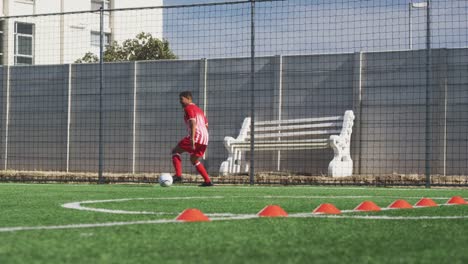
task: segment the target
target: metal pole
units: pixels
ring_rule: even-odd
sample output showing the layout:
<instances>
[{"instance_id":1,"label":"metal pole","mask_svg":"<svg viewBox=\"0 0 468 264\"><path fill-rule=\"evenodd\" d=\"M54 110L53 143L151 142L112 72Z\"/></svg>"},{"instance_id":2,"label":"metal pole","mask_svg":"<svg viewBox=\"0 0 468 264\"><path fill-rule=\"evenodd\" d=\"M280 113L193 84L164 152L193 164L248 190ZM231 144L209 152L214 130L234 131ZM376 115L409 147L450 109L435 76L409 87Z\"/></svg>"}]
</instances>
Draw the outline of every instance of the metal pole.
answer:
<instances>
[{"instance_id":1,"label":"metal pole","mask_svg":"<svg viewBox=\"0 0 468 264\"><path fill-rule=\"evenodd\" d=\"M138 65L136 61L134 62L133 77L133 121L132 144L132 174L135 174L136 162L136 140L137 124L136 126L137 118L137 71L138 73L137 65Z\"/></svg>"},{"instance_id":2,"label":"metal pole","mask_svg":"<svg viewBox=\"0 0 468 264\"><path fill-rule=\"evenodd\" d=\"M431 179L431 130L430 104L431 74L432 69L431 68L432 64L431 57L431 24L430 15L431 1L427 0L426 13L426 75L426 112L426 119L425 154L425 165L426 185L426 189L431 187L430 179Z\"/></svg>"},{"instance_id":3,"label":"metal pole","mask_svg":"<svg viewBox=\"0 0 468 264\"><path fill-rule=\"evenodd\" d=\"M69 172L70 162L70 142L71 122L71 115L72 89L72 64L68 64L68 92L67 121L67 147L66 152L67 150L66 157L66 172Z\"/></svg>"},{"instance_id":4,"label":"metal pole","mask_svg":"<svg viewBox=\"0 0 468 264\"><path fill-rule=\"evenodd\" d=\"M6 106L5 129L4 150L5 150L4 155L4 170L8 170L8 159L9 153L8 154L9 145L8 147L9 140L9 136L10 116L10 112L11 94L10 96L11 81L10 77L11 69L9 65L7 63L6 68L6 98Z\"/></svg>"},{"instance_id":5,"label":"metal pole","mask_svg":"<svg viewBox=\"0 0 468 264\"><path fill-rule=\"evenodd\" d=\"M283 59L282 55L279 55L278 58L278 79L276 80L278 83L278 121L282 121L282 81L283 63ZM277 152L277 171L279 172L281 168L281 152L279 149ZM281 137L278 137L278 141L281 141ZM281 122L278 126L280 128L281 126ZM281 131L279 128L279 133L281 133Z\"/></svg>"},{"instance_id":6,"label":"metal pole","mask_svg":"<svg viewBox=\"0 0 468 264\"><path fill-rule=\"evenodd\" d=\"M254 164L255 158L254 160L255 140L255 131L254 127L255 123L255 98L254 100L255 92L255 85L254 81L255 69L255 25L254 21L255 17L255 0L251 0L251 70L250 74L251 88L251 115L250 132L251 130L250 139L251 142L250 147L250 154L251 152L250 161L250 185L254 185L254 171L255 167Z\"/></svg>"},{"instance_id":7,"label":"metal pole","mask_svg":"<svg viewBox=\"0 0 468 264\"><path fill-rule=\"evenodd\" d=\"M103 80L103 68L104 40L104 2L102 2L100 10L100 54L99 73L100 77L99 96L99 152L98 157L99 155L98 176L98 184L104 184L103 171L103 116L102 111L103 99L103 95L102 93L104 81Z\"/></svg>"},{"instance_id":8,"label":"metal pole","mask_svg":"<svg viewBox=\"0 0 468 264\"><path fill-rule=\"evenodd\" d=\"M447 155L447 105L448 101L447 94L448 93L447 89L448 87L447 72L445 72L444 83L444 127L443 146L443 176L446 176Z\"/></svg>"},{"instance_id":9,"label":"metal pole","mask_svg":"<svg viewBox=\"0 0 468 264\"><path fill-rule=\"evenodd\" d=\"M409 48L411 51L412 47L412 28L411 21L412 19L411 14L412 4L411 0L409 4L408 4L409 20L408 24L409 36Z\"/></svg>"}]
</instances>

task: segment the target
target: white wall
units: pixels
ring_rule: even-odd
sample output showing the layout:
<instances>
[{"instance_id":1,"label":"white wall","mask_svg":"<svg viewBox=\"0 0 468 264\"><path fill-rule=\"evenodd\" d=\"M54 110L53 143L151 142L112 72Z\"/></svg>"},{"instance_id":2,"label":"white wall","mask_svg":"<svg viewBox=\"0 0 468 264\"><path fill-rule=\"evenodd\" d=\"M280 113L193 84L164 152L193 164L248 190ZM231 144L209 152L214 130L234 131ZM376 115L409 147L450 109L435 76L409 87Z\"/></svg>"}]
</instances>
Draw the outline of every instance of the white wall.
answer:
<instances>
[{"instance_id":1,"label":"white wall","mask_svg":"<svg viewBox=\"0 0 468 264\"><path fill-rule=\"evenodd\" d=\"M136 34L143 32L150 33L155 37L162 38L163 34L163 10L159 8L158 9L140 10L135 10L114 12L112 15L111 26L112 27L113 39L120 43L125 40L130 38L134 38ZM157 0L149 1L145 0L120 0L114 2L113 8L127 8L136 7L159 6L163 6L163 0Z\"/></svg>"},{"instance_id":2,"label":"white wall","mask_svg":"<svg viewBox=\"0 0 468 264\"><path fill-rule=\"evenodd\" d=\"M5 39L4 52L4 56L7 61L7 64L14 64L14 28L15 22L29 22L29 20L25 18L26 19L12 19L5 21L4 26L4 37L7 36L9 37ZM19 15L34 14L34 5L30 3L24 2L18 2L13 0L9 0L8 3L4 3L5 9L5 16Z\"/></svg>"},{"instance_id":3,"label":"white wall","mask_svg":"<svg viewBox=\"0 0 468 264\"><path fill-rule=\"evenodd\" d=\"M8 60L6 63L10 65L14 64L14 22L20 22L34 23L35 27L34 46L35 64L53 64L72 63L87 52L99 53L99 46L91 46L91 31L99 32L100 26L100 18L99 13L87 13L85 14L74 14L62 16L57 15L26 18L16 18L8 20L5 33L8 38L6 47ZM155 37L162 38L163 24L162 9L150 9L148 10L137 10L113 12L105 16L104 29L106 33L111 33L112 39L120 43L127 39L133 38L142 31L151 33ZM91 10L91 0L35 0L34 4L19 0L8 0L6 4L1 1L0 9L8 16L83 11ZM153 6L162 6L162 0L154 0L149 2L145 0L114 0L111 8L125 8Z\"/></svg>"},{"instance_id":4,"label":"white wall","mask_svg":"<svg viewBox=\"0 0 468 264\"><path fill-rule=\"evenodd\" d=\"M34 6L33 2L25 1L20 1L10 0L9 5L9 14L7 15L26 15L33 14L34 12Z\"/></svg>"}]
</instances>

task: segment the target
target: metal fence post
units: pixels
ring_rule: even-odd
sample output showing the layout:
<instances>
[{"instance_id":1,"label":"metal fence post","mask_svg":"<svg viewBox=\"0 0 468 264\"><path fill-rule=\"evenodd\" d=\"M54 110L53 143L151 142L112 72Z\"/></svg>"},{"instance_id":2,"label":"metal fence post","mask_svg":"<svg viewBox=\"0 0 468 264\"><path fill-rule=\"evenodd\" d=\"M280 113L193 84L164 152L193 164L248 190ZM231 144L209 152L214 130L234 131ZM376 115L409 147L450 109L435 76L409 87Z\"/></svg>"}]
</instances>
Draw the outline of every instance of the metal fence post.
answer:
<instances>
[{"instance_id":1,"label":"metal fence post","mask_svg":"<svg viewBox=\"0 0 468 264\"><path fill-rule=\"evenodd\" d=\"M68 64L68 92L67 113L67 139L66 160L66 172L69 172L70 166L70 142L71 122L71 112L72 92L72 64Z\"/></svg>"},{"instance_id":2,"label":"metal fence post","mask_svg":"<svg viewBox=\"0 0 468 264\"><path fill-rule=\"evenodd\" d=\"M138 70L137 65L139 64L135 61L133 64L134 69L133 70L133 111L132 132L132 174L135 174L136 170L136 150L137 146L136 145L137 141L136 143L137 124L136 126L137 118L137 76Z\"/></svg>"},{"instance_id":3,"label":"metal fence post","mask_svg":"<svg viewBox=\"0 0 468 264\"><path fill-rule=\"evenodd\" d=\"M100 51L99 74L100 78L99 95L99 152L98 157L99 155L98 176L98 181L100 184L104 183L103 172L103 114L102 112L103 96L102 92L104 83L103 76L103 59L104 49L103 45L104 39L104 3L103 1L100 10Z\"/></svg>"},{"instance_id":4,"label":"metal fence post","mask_svg":"<svg viewBox=\"0 0 468 264\"><path fill-rule=\"evenodd\" d=\"M426 81L425 108L426 115L425 142L425 164L426 188L430 188L431 184L431 143L431 119L430 106L431 100L430 96L431 92L431 73L432 69L431 50L431 30L430 26L431 22L430 17L431 1L427 0L426 17L426 24L427 22L426 31Z\"/></svg>"},{"instance_id":5,"label":"metal fence post","mask_svg":"<svg viewBox=\"0 0 468 264\"><path fill-rule=\"evenodd\" d=\"M354 147L351 148L354 165L354 170L355 174L360 175L362 166L362 157L361 153L362 147L362 115L363 85L363 60L364 56L363 52L356 52L353 57L354 62L353 63L353 109L355 116L353 132L352 136L354 144Z\"/></svg>"},{"instance_id":6,"label":"metal fence post","mask_svg":"<svg viewBox=\"0 0 468 264\"><path fill-rule=\"evenodd\" d=\"M10 67L8 64L6 67L7 74L6 77L7 81L6 86L7 91L6 98L6 107L5 128L5 133L4 146L5 150L4 155L4 170L8 170L8 152L9 134L10 114L10 105L11 101L10 94Z\"/></svg>"},{"instance_id":7,"label":"metal fence post","mask_svg":"<svg viewBox=\"0 0 468 264\"><path fill-rule=\"evenodd\" d=\"M282 119L282 106L283 92L282 87L283 89L283 83L282 79L283 75L283 55L278 55L274 57L274 61L275 69L273 73L274 83L274 106L275 108L276 120L281 121ZM277 157L277 171L281 171L281 150L276 151ZM278 137L277 140L281 142L281 137ZM278 128L282 127L279 123ZM281 130L278 131L281 133Z\"/></svg>"},{"instance_id":8,"label":"metal fence post","mask_svg":"<svg viewBox=\"0 0 468 264\"><path fill-rule=\"evenodd\" d=\"M251 152L250 161L250 185L254 185L255 161L254 151L255 149L255 117L255 76L255 25L254 21L255 17L255 0L251 0L251 59L250 57L251 65L250 79L251 85L251 115L250 132L251 130L250 139L251 143L250 144L250 154Z\"/></svg>"}]
</instances>

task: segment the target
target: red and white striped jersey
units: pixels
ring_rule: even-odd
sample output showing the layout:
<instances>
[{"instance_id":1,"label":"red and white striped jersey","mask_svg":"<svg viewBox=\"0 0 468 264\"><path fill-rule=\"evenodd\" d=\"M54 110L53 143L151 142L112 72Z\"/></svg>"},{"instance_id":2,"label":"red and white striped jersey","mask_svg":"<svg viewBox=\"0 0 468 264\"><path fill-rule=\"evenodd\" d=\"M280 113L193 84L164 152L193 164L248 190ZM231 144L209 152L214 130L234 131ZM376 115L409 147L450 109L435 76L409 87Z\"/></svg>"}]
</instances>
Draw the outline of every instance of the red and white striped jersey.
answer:
<instances>
[{"instance_id":1,"label":"red and white striped jersey","mask_svg":"<svg viewBox=\"0 0 468 264\"><path fill-rule=\"evenodd\" d=\"M185 114L184 119L187 126L188 132L189 133L188 137L191 137L190 123L189 120L195 120L196 123L195 142L196 143L204 145L208 145L209 135L207 127L208 125L208 121L203 111L199 107L192 103L184 107Z\"/></svg>"}]
</instances>

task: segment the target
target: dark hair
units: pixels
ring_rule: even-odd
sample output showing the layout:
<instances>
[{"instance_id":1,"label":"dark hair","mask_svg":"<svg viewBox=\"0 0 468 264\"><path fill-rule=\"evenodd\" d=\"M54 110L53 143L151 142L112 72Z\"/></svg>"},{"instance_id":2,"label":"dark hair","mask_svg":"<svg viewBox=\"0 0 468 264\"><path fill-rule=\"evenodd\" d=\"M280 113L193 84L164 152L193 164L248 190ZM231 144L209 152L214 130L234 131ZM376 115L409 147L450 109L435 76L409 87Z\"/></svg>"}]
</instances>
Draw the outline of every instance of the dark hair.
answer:
<instances>
[{"instance_id":1,"label":"dark hair","mask_svg":"<svg viewBox=\"0 0 468 264\"><path fill-rule=\"evenodd\" d=\"M180 93L179 96L179 97L183 97L187 98L192 99L192 93L189 91L184 91Z\"/></svg>"}]
</instances>

